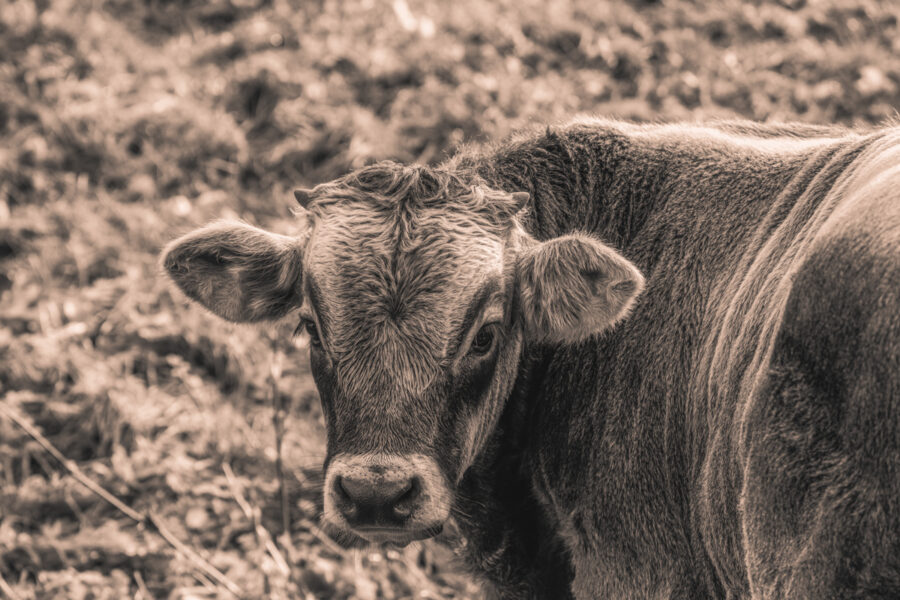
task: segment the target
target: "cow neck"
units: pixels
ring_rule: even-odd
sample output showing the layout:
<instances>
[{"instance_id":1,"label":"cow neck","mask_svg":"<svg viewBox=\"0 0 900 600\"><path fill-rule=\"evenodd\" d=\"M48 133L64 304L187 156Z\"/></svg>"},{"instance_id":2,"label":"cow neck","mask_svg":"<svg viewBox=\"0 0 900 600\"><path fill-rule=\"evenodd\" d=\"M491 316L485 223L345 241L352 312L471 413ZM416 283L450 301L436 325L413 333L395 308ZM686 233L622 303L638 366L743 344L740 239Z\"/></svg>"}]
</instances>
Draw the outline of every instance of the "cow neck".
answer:
<instances>
[{"instance_id":1,"label":"cow neck","mask_svg":"<svg viewBox=\"0 0 900 600\"><path fill-rule=\"evenodd\" d=\"M483 451L466 474L459 488L456 509L457 522L466 541L464 555L467 561L492 582L497 597L534 597L566 600L571 598L570 587L573 572L562 538L558 535L559 527L535 493L531 475L532 467L528 434L535 380L543 376L548 358L538 347L525 352L520 365L517 380L499 423Z\"/></svg>"},{"instance_id":2,"label":"cow neck","mask_svg":"<svg viewBox=\"0 0 900 600\"><path fill-rule=\"evenodd\" d=\"M564 131L549 130L497 147L465 151L450 161L450 166L472 179L473 184L481 183L506 191L527 191L532 195L524 226L536 239L545 240L575 231L594 233L610 244L623 249L634 238L659 202L665 176L664 163L645 150L635 152L627 135L611 127L602 129L569 128Z\"/></svg>"}]
</instances>

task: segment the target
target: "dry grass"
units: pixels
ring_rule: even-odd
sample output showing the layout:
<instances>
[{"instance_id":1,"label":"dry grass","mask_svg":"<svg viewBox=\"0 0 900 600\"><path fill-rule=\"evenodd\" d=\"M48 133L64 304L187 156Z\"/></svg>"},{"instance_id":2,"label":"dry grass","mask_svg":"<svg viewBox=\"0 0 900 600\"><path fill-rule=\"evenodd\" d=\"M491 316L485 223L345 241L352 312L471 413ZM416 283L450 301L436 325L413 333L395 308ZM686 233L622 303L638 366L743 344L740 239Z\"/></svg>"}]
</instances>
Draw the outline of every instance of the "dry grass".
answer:
<instances>
[{"instance_id":1,"label":"dry grass","mask_svg":"<svg viewBox=\"0 0 900 600\"><path fill-rule=\"evenodd\" d=\"M216 217L233 216L289 233L291 187L316 183L377 159L437 161L462 142L500 136L528 122L559 120L583 110L644 120L730 117L863 124L893 117L900 102L900 7L895 3L864 0L783 0L777 3L662 1L610 2L378 0L8 0L0 4L0 389L5 405L23 415L87 475L142 514L157 513L174 535L241 587L249 598L464 598L478 595L440 544L428 543L401 552L344 554L316 529L323 444L322 421L302 342L290 340L291 322L260 329L226 325L172 293L156 269L157 250L175 235ZM155 533L86 490L24 431L0 417L0 595L22 598L208 598L228 595ZM283 523L275 467L273 392L287 406L284 447L291 530L275 544ZM269 370L275 353L283 358L284 371L273 391Z\"/></svg>"}]
</instances>

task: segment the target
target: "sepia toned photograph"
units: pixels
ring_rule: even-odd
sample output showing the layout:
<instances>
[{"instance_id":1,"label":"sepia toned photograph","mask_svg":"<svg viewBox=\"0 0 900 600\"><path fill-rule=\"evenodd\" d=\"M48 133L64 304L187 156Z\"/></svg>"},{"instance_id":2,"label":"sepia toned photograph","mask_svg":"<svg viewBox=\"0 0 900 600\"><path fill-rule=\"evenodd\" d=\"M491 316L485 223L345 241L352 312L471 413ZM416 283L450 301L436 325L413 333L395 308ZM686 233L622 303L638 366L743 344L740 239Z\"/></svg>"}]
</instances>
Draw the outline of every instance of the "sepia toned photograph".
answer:
<instances>
[{"instance_id":1,"label":"sepia toned photograph","mask_svg":"<svg viewBox=\"0 0 900 600\"><path fill-rule=\"evenodd\" d=\"M884 0L0 0L0 600L900 600L900 1Z\"/></svg>"}]
</instances>

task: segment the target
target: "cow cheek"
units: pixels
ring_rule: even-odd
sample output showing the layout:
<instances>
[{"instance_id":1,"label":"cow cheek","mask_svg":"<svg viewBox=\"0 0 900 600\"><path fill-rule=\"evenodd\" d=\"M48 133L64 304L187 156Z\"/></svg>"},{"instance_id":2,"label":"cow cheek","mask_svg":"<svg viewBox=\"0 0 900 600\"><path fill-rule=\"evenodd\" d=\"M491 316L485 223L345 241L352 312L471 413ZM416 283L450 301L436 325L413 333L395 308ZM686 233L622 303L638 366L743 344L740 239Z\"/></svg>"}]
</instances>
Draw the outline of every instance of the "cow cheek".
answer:
<instances>
[{"instance_id":1,"label":"cow cheek","mask_svg":"<svg viewBox=\"0 0 900 600\"><path fill-rule=\"evenodd\" d=\"M337 391L337 384L335 374L330 361L323 351L310 347L310 362L311 372L318 391L321 406L325 421L329 457L333 452L332 445L337 436L335 430L336 421L335 412L335 395Z\"/></svg>"},{"instance_id":2,"label":"cow cheek","mask_svg":"<svg viewBox=\"0 0 900 600\"><path fill-rule=\"evenodd\" d=\"M521 338L517 337L500 349L486 372L480 370L470 373L469 384L462 397L456 423L456 437L458 448L459 463L456 470L458 482L486 445L489 438L495 430L508 398L516 375L521 347Z\"/></svg>"}]
</instances>

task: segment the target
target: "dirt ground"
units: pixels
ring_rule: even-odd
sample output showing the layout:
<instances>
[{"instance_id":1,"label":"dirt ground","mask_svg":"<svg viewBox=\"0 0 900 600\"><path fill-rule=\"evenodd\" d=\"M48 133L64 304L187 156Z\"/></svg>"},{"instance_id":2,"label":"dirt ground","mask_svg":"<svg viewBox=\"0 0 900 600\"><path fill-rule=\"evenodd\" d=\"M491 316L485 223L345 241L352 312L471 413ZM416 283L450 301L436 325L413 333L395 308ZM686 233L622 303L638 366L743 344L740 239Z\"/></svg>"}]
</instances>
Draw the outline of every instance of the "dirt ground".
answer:
<instances>
[{"instance_id":1,"label":"dirt ground","mask_svg":"<svg viewBox=\"0 0 900 600\"><path fill-rule=\"evenodd\" d=\"M0 596L23 599L230 598L229 584L247 598L480 598L480 593L439 540L396 551L342 551L317 529L324 431L317 396L309 375L305 338L291 338L291 320L268 327L228 326L172 291L157 270L158 251L172 237L217 217L239 218L284 233L291 232L291 188L321 182L378 159L438 162L463 143L495 138L529 123L559 121L583 112L648 121L740 117L868 126L896 117L900 99L900 2L867 0L696 1L392 0L0 0ZM69 460L67 469L12 418L30 424ZM96 482L125 505L123 512L83 486L79 479ZM283 478L278 476L275 428L283 424Z\"/></svg>"}]
</instances>

